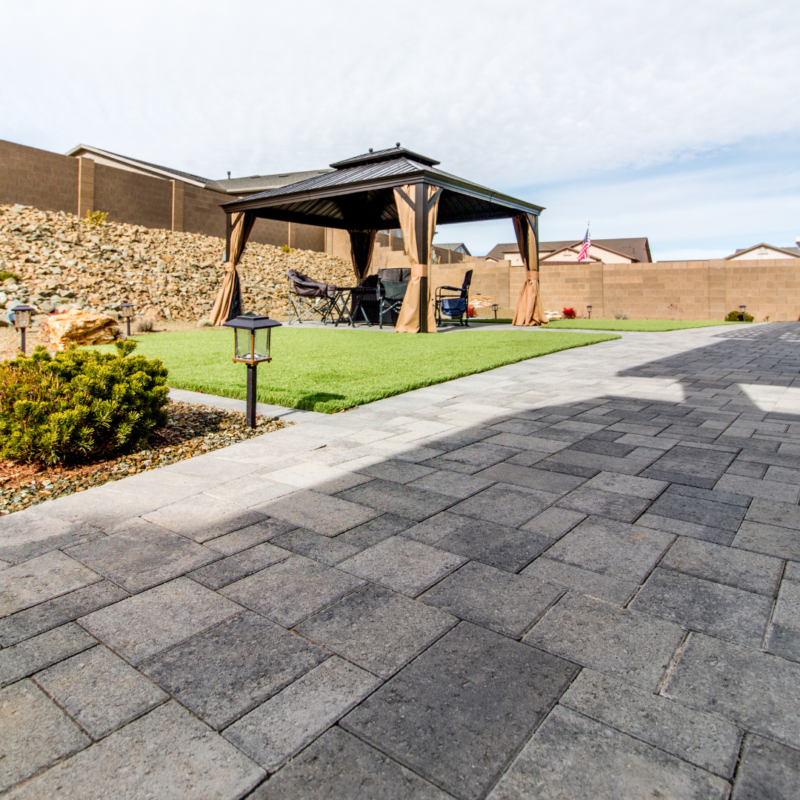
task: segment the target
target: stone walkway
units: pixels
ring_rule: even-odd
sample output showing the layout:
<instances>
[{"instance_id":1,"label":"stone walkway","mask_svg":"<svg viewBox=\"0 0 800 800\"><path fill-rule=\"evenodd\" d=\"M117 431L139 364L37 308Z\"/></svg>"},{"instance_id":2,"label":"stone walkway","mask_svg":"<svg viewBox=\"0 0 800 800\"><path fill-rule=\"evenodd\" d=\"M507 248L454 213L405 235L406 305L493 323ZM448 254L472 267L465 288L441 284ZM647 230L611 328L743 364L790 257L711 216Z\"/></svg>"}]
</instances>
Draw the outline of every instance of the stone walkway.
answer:
<instances>
[{"instance_id":1,"label":"stone walkway","mask_svg":"<svg viewBox=\"0 0 800 800\"><path fill-rule=\"evenodd\" d=\"M626 336L618 341L551 355L392 398L344 414L304 416L291 428L0 519L0 789L17 798L428 798L728 798L797 798L800 768L800 325L770 325Z\"/></svg>"}]
</instances>

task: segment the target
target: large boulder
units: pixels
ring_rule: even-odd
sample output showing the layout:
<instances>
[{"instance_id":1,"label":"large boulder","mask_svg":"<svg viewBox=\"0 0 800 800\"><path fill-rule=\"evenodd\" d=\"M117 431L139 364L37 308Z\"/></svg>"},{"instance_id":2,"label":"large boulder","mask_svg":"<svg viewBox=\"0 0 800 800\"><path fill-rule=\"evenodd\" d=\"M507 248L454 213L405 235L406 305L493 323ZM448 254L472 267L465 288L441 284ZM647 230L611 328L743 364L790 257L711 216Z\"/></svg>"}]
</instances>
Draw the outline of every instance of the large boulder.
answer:
<instances>
[{"instance_id":1,"label":"large boulder","mask_svg":"<svg viewBox=\"0 0 800 800\"><path fill-rule=\"evenodd\" d=\"M73 344L79 346L103 344L115 341L121 336L121 331L116 321L111 317L95 312L84 310L70 310L61 313L50 315L42 323L42 327L48 338L50 346L60 351Z\"/></svg>"}]
</instances>

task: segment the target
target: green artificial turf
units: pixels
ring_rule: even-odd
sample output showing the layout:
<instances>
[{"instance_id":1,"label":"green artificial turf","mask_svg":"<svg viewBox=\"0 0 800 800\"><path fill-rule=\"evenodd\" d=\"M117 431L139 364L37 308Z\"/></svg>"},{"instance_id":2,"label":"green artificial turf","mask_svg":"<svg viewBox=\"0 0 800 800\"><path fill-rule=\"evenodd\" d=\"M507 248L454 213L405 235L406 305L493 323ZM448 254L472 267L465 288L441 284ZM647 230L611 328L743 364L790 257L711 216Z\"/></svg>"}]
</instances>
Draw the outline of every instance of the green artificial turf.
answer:
<instances>
[{"instance_id":1,"label":"green artificial turf","mask_svg":"<svg viewBox=\"0 0 800 800\"><path fill-rule=\"evenodd\" d=\"M615 331L659 332L716 326L742 324L738 322L691 320L684 321L664 320L651 320L631 319L627 320L607 319L588 320L580 319L569 320L563 319L551 321L548 327L558 329L608 330Z\"/></svg>"},{"instance_id":2,"label":"green artificial turf","mask_svg":"<svg viewBox=\"0 0 800 800\"><path fill-rule=\"evenodd\" d=\"M272 348L273 362L261 364L258 369L258 400L266 403L330 413L371 402L378 399L550 353L619 338L613 335L532 331L469 331L422 335L415 335L353 330L302 329L283 327L273 330ZM191 332L160 333L133 337L140 345L135 353L162 360L169 371L168 383L171 387L236 398L246 398L246 366L233 361L233 331L226 329L205 329Z\"/></svg>"}]
</instances>

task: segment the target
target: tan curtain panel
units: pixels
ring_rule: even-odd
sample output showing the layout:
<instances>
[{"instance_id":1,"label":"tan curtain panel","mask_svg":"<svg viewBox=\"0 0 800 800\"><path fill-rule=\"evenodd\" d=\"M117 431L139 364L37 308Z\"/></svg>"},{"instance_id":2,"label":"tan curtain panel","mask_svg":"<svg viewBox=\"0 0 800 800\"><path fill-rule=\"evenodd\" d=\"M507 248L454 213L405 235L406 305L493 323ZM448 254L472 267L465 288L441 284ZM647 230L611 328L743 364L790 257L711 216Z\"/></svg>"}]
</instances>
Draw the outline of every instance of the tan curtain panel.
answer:
<instances>
[{"instance_id":1,"label":"tan curtain panel","mask_svg":"<svg viewBox=\"0 0 800 800\"><path fill-rule=\"evenodd\" d=\"M535 220L528 214L520 214L513 218L515 233L521 256L526 269L526 279L519 296L514 315L513 324L520 326L536 326L548 324L548 320L541 310L541 303L539 287L539 267Z\"/></svg>"},{"instance_id":2,"label":"tan curtain panel","mask_svg":"<svg viewBox=\"0 0 800 800\"><path fill-rule=\"evenodd\" d=\"M238 214L233 223L230 239L230 249L228 255L229 260L224 263L225 275L210 316L210 322L216 326L221 326L230 318L241 312L240 303L239 278L236 268L244 251L256 218L252 212L245 211Z\"/></svg>"},{"instance_id":3,"label":"tan curtain panel","mask_svg":"<svg viewBox=\"0 0 800 800\"><path fill-rule=\"evenodd\" d=\"M360 283L367 275L371 261L377 233L376 229L370 230L348 230L351 244L351 259L357 282Z\"/></svg>"},{"instance_id":4,"label":"tan curtain panel","mask_svg":"<svg viewBox=\"0 0 800 800\"><path fill-rule=\"evenodd\" d=\"M417 333L421 332L436 333L434 299L430 290L429 273L430 255L438 211L438 204L441 190L435 186L427 186L423 184L410 184L394 190L400 224L402 231L407 255L411 268L411 276L395 328L399 332ZM418 224L417 213L424 213L427 205L427 219ZM427 193L424 199L418 194L426 189ZM426 241L418 242L420 232Z\"/></svg>"}]
</instances>

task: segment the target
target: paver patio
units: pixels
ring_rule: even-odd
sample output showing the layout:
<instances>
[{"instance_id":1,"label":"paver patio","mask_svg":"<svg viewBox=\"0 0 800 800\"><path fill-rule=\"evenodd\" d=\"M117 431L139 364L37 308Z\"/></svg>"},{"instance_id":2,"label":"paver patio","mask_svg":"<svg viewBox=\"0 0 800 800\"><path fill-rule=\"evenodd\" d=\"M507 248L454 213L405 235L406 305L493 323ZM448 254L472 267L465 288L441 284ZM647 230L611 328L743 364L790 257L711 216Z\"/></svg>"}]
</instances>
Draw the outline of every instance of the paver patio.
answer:
<instances>
[{"instance_id":1,"label":"paver patio","mask_svg":"<svg viewBox=\"0 0 800 800\"><path fill-rule=\"evenodd\" d=\"M416 391L333 416L297 412L290 428L207 455L0 518L0 790L12 798L405 798L736 798L797 798L800 767L800 324L785 324L624 335L620 341L551 355Z\"/></svg>"}]
</instances>

